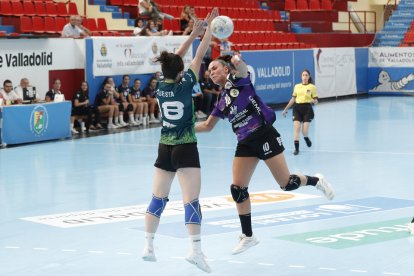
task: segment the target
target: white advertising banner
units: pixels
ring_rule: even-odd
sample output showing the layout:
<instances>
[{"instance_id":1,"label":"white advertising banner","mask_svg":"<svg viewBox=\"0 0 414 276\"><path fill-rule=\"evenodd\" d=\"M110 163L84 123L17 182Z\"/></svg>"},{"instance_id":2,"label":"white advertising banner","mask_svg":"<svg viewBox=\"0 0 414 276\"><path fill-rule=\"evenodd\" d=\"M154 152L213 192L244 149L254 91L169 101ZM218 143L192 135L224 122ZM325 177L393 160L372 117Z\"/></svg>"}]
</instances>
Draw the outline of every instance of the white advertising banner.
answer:
<instances>
[{"instance_id":1,"label":"white advertising banner","mask_svg":"<svg viewBox=\"0 0 414 276\"><path fill-rule=\"evenodd\" d=\"M165 36L161 37L124 37L120 38L116 37L99 37L93 38L93 76L107 76L129 74L145 74L160 71L160 65L154 62L154 58L160 55L161 51L175 52L178 48L188 37L186 36ZM186 68L191 63L192 57L192 47L191 45L184 58L184 63Z\"/></svg>"},{"instance_id":2,"label":"white advertising banner","mask_svg":"<svg viewBox=\"0 0 414 276\"><path fill-rule=\"evenodd\" d=\"M318 90L318 94L320 98L335 97L344 95L357 94L356 81L355 50L354 48L320 48L314 49L315 71L315 84Z\"/></svg>"},{"instance_id":3,"label":"white advertising banner","mask_svg":"<svg viewBox=\"0 0 414 276\"><path fill-rule=\"evenodd\" d=\"M393 67L400 67L404 68L409 67L414 67L414 47L379 47L377 48L368 48L369 58L369 62L368 67L380 67L384 68Z\"/></svg>"},{"instance_id":4,"label":"white advertising banner","mask_svg":"<svg viewBox=\"0 0 414 276\"><path fill-rule=\"evenodd\" d=\"M37 90L43 92L49 90L49 70L56 70L81 69L85 68L85 44L84 40L79 40L60 38L52 38L48 39L2 39L0 42L0 88L4 80L8 79L11 80L14 86L19 84L21 78L27 77L32 85L36 86Z\"/></svg>"},{"instance_id":5,"label":"white advertising banner","mask_svg":"<svg viewBox=\"0 0 414 276\"><path fill-rule=\"evenodd\" d=\"M368 84L369 92L373 94L384 93L389 93L398 95L413 94L414 92L414 47L386 47L380 48L369 48L368 51L369 60L368 67Z\"/></svg>"}]
</instances>

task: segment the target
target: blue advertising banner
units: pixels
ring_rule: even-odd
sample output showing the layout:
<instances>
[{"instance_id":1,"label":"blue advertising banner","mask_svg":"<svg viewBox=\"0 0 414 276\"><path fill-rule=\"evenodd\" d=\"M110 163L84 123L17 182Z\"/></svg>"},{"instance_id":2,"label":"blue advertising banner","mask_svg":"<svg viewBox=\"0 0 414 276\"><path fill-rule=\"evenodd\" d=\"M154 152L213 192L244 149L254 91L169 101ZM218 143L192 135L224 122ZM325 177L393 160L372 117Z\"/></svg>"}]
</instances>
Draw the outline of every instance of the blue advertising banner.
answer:
<instances>
[{"instance_id":1,"label":"blue advertising banner","mask_svg":"<svg viewBox=\"0 0 414 276\"><path fill-rule=\"evenodd\" d=\"M251 74L252 82L256 89L257 94L262 98L265 103L270 104L284 103L288 102L291 97L295 83L300 82L300 74L303 68L310 69L313 73L314 65L312 51L305 50L301 51L261 51L243 52L243 57L248 65L249 71ZM295 68L299 68L297 73L295 72Z\"/></svg>"},{"instance_id":2,"label":"blue advertising banner","mask_svg":"<svg viewBox=\"0 0 414 276\"><path fill-rule=\"evenodd\" d=\"M6 106L2 108L2 118L1 143L4 144L14 144L27 143L71 137L70 125L71 103L72 102L67 101L63 102L27 105L20 105Z\"/></svg>"}]
</instances>

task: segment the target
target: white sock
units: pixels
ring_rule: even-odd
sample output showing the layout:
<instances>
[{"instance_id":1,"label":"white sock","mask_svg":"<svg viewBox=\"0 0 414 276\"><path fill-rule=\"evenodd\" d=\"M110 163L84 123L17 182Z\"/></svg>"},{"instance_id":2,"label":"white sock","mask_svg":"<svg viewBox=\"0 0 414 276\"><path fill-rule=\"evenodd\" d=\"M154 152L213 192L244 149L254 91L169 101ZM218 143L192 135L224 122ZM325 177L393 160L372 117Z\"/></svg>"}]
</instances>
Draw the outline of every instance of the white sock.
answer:
<instances>
[{"instance_id":1,"label":"white sock","mask_svg":"<svg viewBox=\"0 0 414 276\"><path fill-rule=\"evenodd\" d=\"M140 115L136 114L134 116L135 121L138 121L139 120L139 116Z\"/></svg>"},{"instance_id":2,"label":"white sock","mask_svg":"<svg viewBox=\"0 0 414 276\"><path fill-rule=\"evenodd\" d=\"M154 113L151 113L150 115L150 119L155 119Z\"/></svg>"},{"instance_id":3,"label":"white sock","mask_svg":"<svg viewBox=\"0 0 414 276\"><path fill-rule=\"evenodd\" d=\"M117 117L114 118L114 123L117 124L119 124L119 118Z\"/></svg>"},{"instance_id":4,"label":"white sock","mask_svg":"<svg viewBox=\"0 0 414 276\"><path fill-rule=\"evenodd\" d=\"M142 114L138 114L138 120L141 121L142 121L143 115Z\"/></svg>"},{"instance_id":5,"label":"white sock","mask_svg":"<svg viewBox=\"0 0 414 276\"><path fill-rule=\"evenodd\" d=\"M122 125L124 122L123 117L123 113L122 115L119 115L119 121Z\"/></svg>"},{"instance_id":6,"label":"white sock","mask_svg":"<svg viewBox=\"0 0 414 276\"><path fill-rule=\"evenodd\" d=\"M113 125L113 118L112 117L108 117L108 126L111 125Z\"/></svg>"},{"instance_id":7,"label":"white sock","mask_svg":"<svg viewBox=\"0 0 414 276\"><path fill-rule=\"evenodd\" d=\"M201 251L201 235L199 234L197 235L191 235L189 236L193 252L200 253Z\"/></svg>"},{"instance_id":8,"label":"white sock","mask_svg":"<svg viewBox=\"0 0 414 276\"><path fill-rule=\"evenodd\" d=\"M133 114L129 114L129 122L132 123L134 122L134 115Z\"/></svg>"},{"instance_id":9,"label":"white sock","mask_svg":"<svg viewBox=\"0 0 414 276\"><path fill-rule=\"evenodd\" d=\"M152 250L153 246L153 242L155 235L155 233L151 233L145 232L145 243L146 247L151 248Z\"/></svg>"}]
</instances>

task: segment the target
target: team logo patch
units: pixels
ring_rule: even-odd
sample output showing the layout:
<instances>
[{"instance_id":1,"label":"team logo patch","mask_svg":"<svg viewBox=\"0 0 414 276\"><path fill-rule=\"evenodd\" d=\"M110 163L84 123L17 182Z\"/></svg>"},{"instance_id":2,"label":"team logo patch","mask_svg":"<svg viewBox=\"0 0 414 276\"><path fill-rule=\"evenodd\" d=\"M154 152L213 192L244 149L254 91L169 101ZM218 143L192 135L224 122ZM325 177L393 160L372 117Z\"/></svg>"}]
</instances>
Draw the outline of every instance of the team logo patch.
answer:
<instances>
[{"instance_id":1,"label":"team logo patch","mask_svg":"<svg viewBox=\"0 0 414 276\"><path fill-rule=\"evenodd\" d=\"M230 114L234 114L233 115L237 114L237 106L231 106L230 109Z\"/></svg>"},{"instance_id":2,"label":"team logo patch","mask_svg":"<svg viewBox=\"0 0 414 276\"><path fill-rule=\"evenodd\" d=\"M45 107L41 105L37 105L33 110L31 114L30 123L30 128L33 133L37 136L41 136L46 130L48 126L48 113Z\"/></svg>"},{"instance_id":3,"label":"team logo patch","mask_svg":"<svg viewBox=\"0 0 414 276\"><path fill-rule=\"evenodd\" d=\"M233 97L237 97L239 94L239 90L235 89L231 89L230 91L230 95Z\"/></svg>"},{"instance_id":4,"label":"team logo patch","mask_svg":"<svg viewBox=\"0 0 414 276\"><path fill-rule=\"evenodd\" d=\"M226 94L225 97L226 106L230 105L231 103L231 97L230 99L229 95Z\"/></svg>"},{"instance_id":5,"label":"team logo patch","mask_svg":"<svg viewBox=\"0 0 414 276\"><path fill-rule=\"evenodd\" d=\"M227 81L225 85L225 89L230 89L232 87L232 83L229 81Z\"/></svg>"}]
</instances>

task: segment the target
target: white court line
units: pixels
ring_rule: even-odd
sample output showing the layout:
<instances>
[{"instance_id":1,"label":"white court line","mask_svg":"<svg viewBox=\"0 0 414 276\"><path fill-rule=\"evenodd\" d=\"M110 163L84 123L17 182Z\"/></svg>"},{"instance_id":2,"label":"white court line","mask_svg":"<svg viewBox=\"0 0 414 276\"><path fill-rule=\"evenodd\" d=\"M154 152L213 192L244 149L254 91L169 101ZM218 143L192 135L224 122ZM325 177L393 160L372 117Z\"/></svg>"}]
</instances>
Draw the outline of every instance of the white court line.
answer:
<instances>
[{"instance_id":1,"label":"white court line","mask_svg":"<svg viewBox=\"0 0 414 276\"><path fill-rule=\"evenodd\" d=\"M401 275L400 273L388 272L383 272L384 275L398 275L396 276Z\"/></svg>"},{"instance_id":2,"label":"white court line","mask_svg":"<svg viewBox=\"0 0 414 276\"><path fill-rule=\"evenodd\" d=\"M35 250L43 251L50 250L48 248L38 247L34 248L31 249Z\"/></svg>"},{"instance_id":3,"label":"white court line","mask_svg":"<svg viewBox=\"0 0 414 276\"><path fill-rule=\"evenodd\" d=\"M361 270L351 269L350 272L359 273L366 273L369 271L365 270Z\"/></svg>"},{"instance_id":4,"label":"white court line","mask_svg":"<svg viewBox=\"0 0 414 276\"><path fill-rule=\"evenodd\" d=\"M133 255L131 253L123 252L116 252L117 255Z\"/></svg>"},{"instance_id":5,"label":"white court line","mask_svg":"<svg viewBox=\"0 0 414 276\"><path fill-rule=\"evenodd\" d=\"M305 266L299 265L290 265L287 267L294 268L305 268Z\"/></svg>"},{"instance_id":6,"label":"white court line","mask_svg":"<svg viewBox=\"0 0 414 276\"><path fill-rule=\"evenodd\" d=\"M88 253L97 254L102 254L106 252L102 251L90 250L92 251L88 251Z\"/></svg>"},{"instance_id":7,"label":"white court line","mask_svg":"<svg viewBox=\"0 0 414 276\"><path fill-rule=\"evenodd\" d=\"M3 248L8 249L20 249L20 247L16 246L6 246Z\"/></svg>"},{"instance_id":8,"label":"white court line","mask_svg":"<svg viewBox=\"0 0 414 276\"><path fill-rule=\"evenodd\" d=\"M229 260L228 262L230 263L243 264L246 262L234 260Z\"/></svg>"},{"instance_id":9,"label":"white court line","mask_svg":"<svg viewBox=\"0 0 414 276\"><path fill-rule=\"evenodd\" d=\"M327 270L334 271L338 269L335 268L321 267L318 269L323 270Z\"/></svg>"},{"instance_id":10,"label":"white court line","mask_svg":"<svg viewBox=\"0 0 414 276\"><path fill-rule=\"evenodd\" d=\"M268 263L257 263L257 265L268 266L273 266L276 264Z\"/></svg>"},{"instance_id":11,"label":"white court line","mask_svg":"<svg viewBox=\"0 0 414 276\"><path fill-rule=\"evenodd\" d=\"M414 152L410 153L411 152L392 152L370 151L363 151L331 150L308 150L304 149L303 151L306 152L310 152L331 153L345 153L350 154L348 153L355 154L380 154L385 155L383 154L396 155L414 155ZM152 147L156 148L158 147L158 143L154 144L143 144L127 143L124 143L120 144L115 144L117 146L127 146L148 147ZM197 147L200 149L215 149L220 150L224 149L233 150L236 148L234 147L228 147L206 146L198 145ZM81 142L77 144L94 145L109 145L113 146L114 144L112 143L103 143L89 142L91 143L85 142Z\"/></svg>"}]
</instances>

